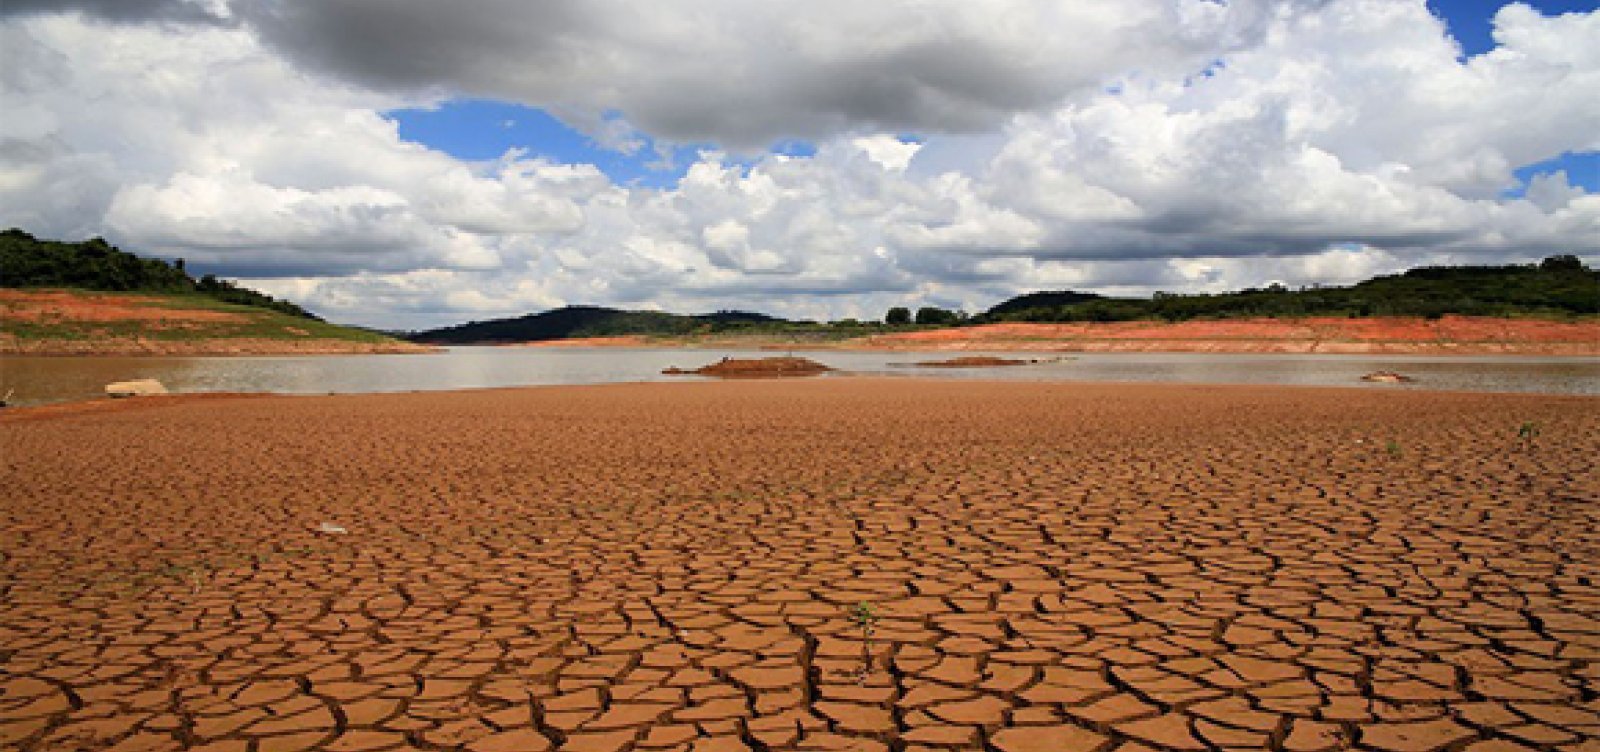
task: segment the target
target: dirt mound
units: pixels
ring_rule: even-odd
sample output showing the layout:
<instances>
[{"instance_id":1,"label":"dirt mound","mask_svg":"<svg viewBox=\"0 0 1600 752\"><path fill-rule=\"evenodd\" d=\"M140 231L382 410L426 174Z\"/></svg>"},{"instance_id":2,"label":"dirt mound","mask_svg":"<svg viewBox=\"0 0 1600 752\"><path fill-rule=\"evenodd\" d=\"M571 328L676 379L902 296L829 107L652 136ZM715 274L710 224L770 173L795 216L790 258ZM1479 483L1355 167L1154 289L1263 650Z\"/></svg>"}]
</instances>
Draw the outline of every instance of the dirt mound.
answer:
<instances>
[{"instance_id":1,"label":"dirt mound","mask_svg":"<svg viewBox=\"0 0 1600 752\"><path fill-rule=\"evenodd\" d=\"M663 370L664 375L702 375L726 378L758 378L808 376L836 370L806 358L792 357L773 357L757 359L739 359L725 358L718 362L691 371L673 367Z\"/></svg>"}]
</instances>

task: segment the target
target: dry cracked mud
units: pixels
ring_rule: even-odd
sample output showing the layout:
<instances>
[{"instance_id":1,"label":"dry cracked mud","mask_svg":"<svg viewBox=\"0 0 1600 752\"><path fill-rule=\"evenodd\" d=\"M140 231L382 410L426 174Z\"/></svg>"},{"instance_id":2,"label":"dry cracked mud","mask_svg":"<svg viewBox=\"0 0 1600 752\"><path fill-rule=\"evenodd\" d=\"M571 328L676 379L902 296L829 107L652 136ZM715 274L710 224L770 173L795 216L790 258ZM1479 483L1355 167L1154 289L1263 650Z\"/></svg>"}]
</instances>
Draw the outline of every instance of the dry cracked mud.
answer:
<instances>
[{"instance_id":1,"label":"dry cracked mud","mask_svg":"<svg viewBox=\"0 0 1600 752\"><path fill-rule=\"evenodd\" d=\"M820 381L669 384L313 398L153 400L122 409L0 416L0 749L237 752L752 750L1379 750L1387 752L1600 749L1600 480L1600 402L1592 398L1336 390L833 379Z\"/></svg>"}]
</instances>

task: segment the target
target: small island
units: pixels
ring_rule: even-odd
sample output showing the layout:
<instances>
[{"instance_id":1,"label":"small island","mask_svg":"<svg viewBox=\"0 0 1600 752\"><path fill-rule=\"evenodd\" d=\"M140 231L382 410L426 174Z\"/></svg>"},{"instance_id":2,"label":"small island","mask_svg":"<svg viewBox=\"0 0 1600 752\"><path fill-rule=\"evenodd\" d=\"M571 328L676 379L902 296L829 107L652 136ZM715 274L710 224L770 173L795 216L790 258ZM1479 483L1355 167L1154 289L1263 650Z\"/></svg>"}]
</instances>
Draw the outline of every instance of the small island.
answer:
<instances>
[{"instance_id":1,"label":"small island","mask_svg":"<svg viewBox=\"0 0 1600 752\"><path fill-rule=\"evenodd\" d=\"M836 370L830 367L806 358L794 357L772 357L756 359L742 359L724 358L718 362L692 370L670 367L661 372L667 375L699 375L726 378L774 378L812 376Z\"/></svg>"}]
</instances>

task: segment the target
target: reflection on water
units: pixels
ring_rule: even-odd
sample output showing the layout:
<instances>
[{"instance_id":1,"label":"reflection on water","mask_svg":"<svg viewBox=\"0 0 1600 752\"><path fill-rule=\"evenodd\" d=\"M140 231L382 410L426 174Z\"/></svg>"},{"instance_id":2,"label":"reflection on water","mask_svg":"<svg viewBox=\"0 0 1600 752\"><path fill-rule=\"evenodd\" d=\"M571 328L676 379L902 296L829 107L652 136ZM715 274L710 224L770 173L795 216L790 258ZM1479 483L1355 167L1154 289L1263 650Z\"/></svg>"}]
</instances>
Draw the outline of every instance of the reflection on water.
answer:
<instances>
[{"instance_id":1,"label":"reflection on water","mask_svg":"<svg viewBox=\"0 0 1600 752\"><path fill-rule=\"evenodd\" d=\"M666 366L696 367L723 357L768 357L774 352L723 350L457 347L434 355L403 355L215 357L0 357L0 396L14 387L13 404L33 404L98 397L108 382L140 378L156 378L174 392L238 392L337 393L459 389L512 386L679 380L697 377L670 377L659 374ZM1600 394L1600 358L1548 358L1156 353L1070 355L1063 361L1024 366L964 369L922 369L901 367L928 355L873 352L809 352L803 354L845 372L917 378L1067 381L1122 381L1359 386L1384 389L1425 389ZM1417 376L1418 382L1402 386L1362 384L1360 375L1380 368ZM1051 354L993 353L1011 357L1055 357Z\"/></svg>"}]
</instances>

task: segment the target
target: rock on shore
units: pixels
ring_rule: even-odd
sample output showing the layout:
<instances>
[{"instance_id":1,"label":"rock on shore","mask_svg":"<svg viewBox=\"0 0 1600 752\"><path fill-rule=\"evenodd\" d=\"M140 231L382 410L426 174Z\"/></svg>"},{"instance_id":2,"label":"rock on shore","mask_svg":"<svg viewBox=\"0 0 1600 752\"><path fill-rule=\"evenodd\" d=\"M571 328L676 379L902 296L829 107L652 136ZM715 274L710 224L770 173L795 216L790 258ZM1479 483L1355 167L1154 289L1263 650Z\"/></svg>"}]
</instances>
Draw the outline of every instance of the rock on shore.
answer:
<instances>
[{"instance_id":1,"label":"rock on shore","mask_svg":"<svg viewBox=\"0 0 1600 752\"><path fill-rule=\"evenodd\" d=\"M160 381L153 379L142 379L120 382L114 382L105 386L105 393L110 397L119 398L160 395L168 394L168 391Z\"/></svg>"}]
</instances>

